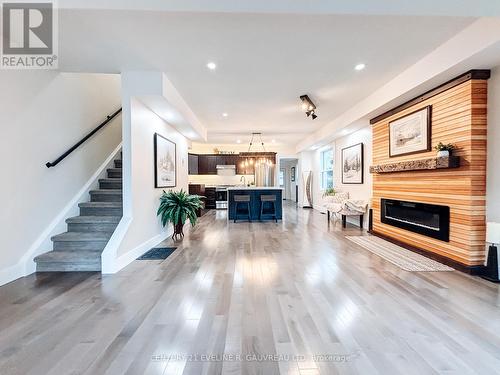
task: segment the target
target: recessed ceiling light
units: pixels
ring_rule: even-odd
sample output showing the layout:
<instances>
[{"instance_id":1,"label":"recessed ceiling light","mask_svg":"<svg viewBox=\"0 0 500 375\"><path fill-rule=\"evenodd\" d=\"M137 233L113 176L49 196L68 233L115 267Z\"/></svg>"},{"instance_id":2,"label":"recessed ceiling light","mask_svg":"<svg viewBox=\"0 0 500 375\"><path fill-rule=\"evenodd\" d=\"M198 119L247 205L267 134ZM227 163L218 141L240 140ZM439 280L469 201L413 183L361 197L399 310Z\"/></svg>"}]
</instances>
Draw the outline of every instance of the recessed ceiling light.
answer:
<instances>
[{"instance_id":1,"label":"recessed ceiling light","mask_svg":"<svg viewBox=\"0 0 500 375\"><path fill-rule=\"evenodd\" d=\"M359 63L361 64L357 64L354 68L356 71L360 71L364 69L365 69L366 65L363 63Z\"/></svg>"},{"instance_id":2,"label":"recessed ceiling light","mask_svg":"<svg viewBox=\"0 0 500 375\"><path fill-rule=\"evenodd\" d=\"M241 140L239 138L236 142L239 144L240 142L241 144Z\"/></svg>"},{"instance_id":3,"label":"recessed ceiling light","mask_svg":"<svg viewBox=\"0 0 500 375\"><path fill-rule=\"evenodd\" d=\"M215 70L217 66L214 62L208 62L210 63L206 63L208 64L206 65L209 70Z\"/></svg>"},{"instance_id":4,"label":"recessed ceiling light","mask_svg":"<svg viewBox=\"0 0 500 375\"><path fill-rule=\"evenodd\" d=\"M222 117L228 117L228 113L222 113Z\"/></svg>"},{"instance_id":5,"label":"recessed ceiling light","mask_svg":"<svg viewBox=\"0 0 500 375\"><path fill-rule=\"evenodd\" d=\"M276 140L274 139L273 138L271 142L273 143L276 143Z\"/></svg>"}]
</instances>

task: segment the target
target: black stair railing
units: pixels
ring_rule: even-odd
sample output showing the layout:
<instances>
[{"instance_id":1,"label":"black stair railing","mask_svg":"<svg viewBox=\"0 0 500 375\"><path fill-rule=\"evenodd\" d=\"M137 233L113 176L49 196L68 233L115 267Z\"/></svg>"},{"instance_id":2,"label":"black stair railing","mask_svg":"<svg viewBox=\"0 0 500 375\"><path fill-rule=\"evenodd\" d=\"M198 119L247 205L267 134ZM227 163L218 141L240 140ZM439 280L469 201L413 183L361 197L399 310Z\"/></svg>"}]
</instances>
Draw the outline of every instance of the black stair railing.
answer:
<instances>
[{"instance_id":1,"label":"black stair railing","mask_svg":"<svg viewBox=\"0 0 500 375\"><path fill-rule=\"evenodd\" d=\"M110 115L107 116L106 120L99 125L71 147L60 156L52 162L48 162L45 164L48 169L55 166L59 163L90 138L96 133L104 127L118 115L123 110L120 108Z\"/></svg>"}]
</instances>

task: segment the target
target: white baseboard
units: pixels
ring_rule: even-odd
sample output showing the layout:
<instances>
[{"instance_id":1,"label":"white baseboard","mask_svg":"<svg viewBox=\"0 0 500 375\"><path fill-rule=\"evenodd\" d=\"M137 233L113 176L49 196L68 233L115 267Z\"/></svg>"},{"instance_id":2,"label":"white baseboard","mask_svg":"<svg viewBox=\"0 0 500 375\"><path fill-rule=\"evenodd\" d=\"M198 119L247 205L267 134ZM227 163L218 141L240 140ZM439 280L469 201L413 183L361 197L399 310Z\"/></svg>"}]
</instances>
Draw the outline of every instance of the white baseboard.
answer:
<instances>
[{"instance_id":1,"label":"white baseboard","mask_svg":"<svg viewBox=\"0 0 500 375\"><path fill-rule=\"evenodd\" d=\"M118 271L117 264L117 252L119 247L121 243L125 237L128 230L133 220L131 216L123 216L108 242L102 252L101 257L101 273L106 274L112 274Z\"/></svg>"},{"instance_id":2,"label":"white baseboard","mask_svg":"<svg viewBox=\"0 0 500 375\"><path fill-rule=\"evenodd\" d=\"M14 265L6 269L0 270L0 286L12 281L18 278L23 277L35 272L36 268L36 264L33 260L36 256L50 250L52 245L51 237L65 231L66 225L65 221L67 217L79 215L78 203L88 200L89 191L96 186L98 179L102 177L122 147L121 142L111 153L84 185L73 197L69 202L55 217L36 239L18 262Z\"/></svg>"},{"instance_id":3,"label":"white baseboard","mask_svg":"<svg viewBox=\"0 0 500 375\"><path fill-rule=\"evenodd\" d=\"M148 240L126 253L117 258L116 261L115 272L117 272L125 267L149 250L173 234L173 227L169 226L168 230L164 232L159 234Z\"/></svg>"}]
</instances>

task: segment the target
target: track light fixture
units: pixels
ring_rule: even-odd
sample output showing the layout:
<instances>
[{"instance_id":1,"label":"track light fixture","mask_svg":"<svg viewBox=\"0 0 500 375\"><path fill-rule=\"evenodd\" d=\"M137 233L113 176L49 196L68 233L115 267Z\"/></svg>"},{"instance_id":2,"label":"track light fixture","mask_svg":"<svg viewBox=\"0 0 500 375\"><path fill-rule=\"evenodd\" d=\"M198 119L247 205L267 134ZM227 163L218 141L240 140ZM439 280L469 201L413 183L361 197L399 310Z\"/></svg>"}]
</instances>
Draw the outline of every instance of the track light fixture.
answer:
<instances>
[{"instance_id":1,"label":"track light fixture","mask_svg":"<svg viewBox=\"0 0 500 375\"><path fill-rule=\"evenodd\" d=\"M311 117L314 121L318 116L315 114L316 106L308 96L309 95L301 95L300 98L302 102L302 108L305 112L307 117Z\"/></svg>"}]
</instances>

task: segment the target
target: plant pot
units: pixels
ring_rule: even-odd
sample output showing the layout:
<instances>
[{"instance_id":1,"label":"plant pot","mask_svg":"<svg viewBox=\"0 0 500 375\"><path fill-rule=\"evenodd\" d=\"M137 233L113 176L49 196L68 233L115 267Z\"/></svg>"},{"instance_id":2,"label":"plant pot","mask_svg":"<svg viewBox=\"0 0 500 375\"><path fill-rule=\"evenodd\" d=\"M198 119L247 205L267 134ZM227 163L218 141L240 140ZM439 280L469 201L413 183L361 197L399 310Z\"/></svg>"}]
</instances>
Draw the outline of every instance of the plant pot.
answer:
<instances>
[{"instance_id":1,"label":"plant pot","mask_svg":"<svg viewBox=\"0 0 500 375\"><path fill-rule=\"evenodd\" d=\"M450 154L449 150L441 150L443 151L438 151L437 153L437 157L449 157L450 155Z\"/></svg>"},{"instance_id":2,"label":"plant pot","mask_svg":"<svg viewBox=\"0 0 500 375\"><path fill-rule=\"evenodd\" d=\"M179 223L175 225L174 226L174 232L172 236L172 239L176 239L178 235L179 236L181 237L181 240L184 236L183 229L184 225L183 223Z\"/></svg>"}]
</instances>

